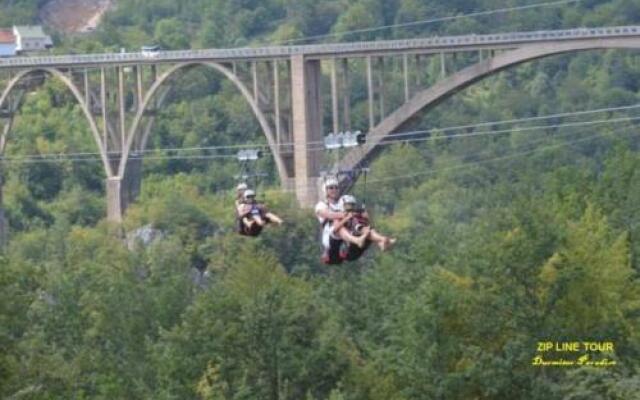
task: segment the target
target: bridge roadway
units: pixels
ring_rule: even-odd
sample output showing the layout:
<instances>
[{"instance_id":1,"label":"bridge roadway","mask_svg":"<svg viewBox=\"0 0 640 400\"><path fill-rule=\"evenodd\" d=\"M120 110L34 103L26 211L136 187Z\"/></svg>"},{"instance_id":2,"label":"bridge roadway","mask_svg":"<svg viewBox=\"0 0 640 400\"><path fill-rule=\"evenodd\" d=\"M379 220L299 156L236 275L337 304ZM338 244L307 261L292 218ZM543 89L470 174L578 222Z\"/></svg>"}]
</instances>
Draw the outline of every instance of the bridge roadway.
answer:
<instances>
[{"instance_id":1,"label":"bridge roadway","mask_svg":"<svg viewBox=\"0 0 640 400\"><path fill-rule=\"evenodd\" d=\"M141 52L127 53L112 53L79 55L39 56L0 58L0 69L39 67L91 67L109 65L125 65L154 64L197 61L222 62L250 61L286 59L296 55L302 55L308 60L338 57L351 57L385 55L397 53L418 53L422 54L469 51L487 49L512 49L527 44L538 44L566 42L580 40L627 38L640 36L640 26L620 26L616 27L583 28L492 34L451 36L395 40L309 45L276 46L249 48L181 50L175 51L161 51L152 55L145 55Z\"/></svg>"}]
</instances>

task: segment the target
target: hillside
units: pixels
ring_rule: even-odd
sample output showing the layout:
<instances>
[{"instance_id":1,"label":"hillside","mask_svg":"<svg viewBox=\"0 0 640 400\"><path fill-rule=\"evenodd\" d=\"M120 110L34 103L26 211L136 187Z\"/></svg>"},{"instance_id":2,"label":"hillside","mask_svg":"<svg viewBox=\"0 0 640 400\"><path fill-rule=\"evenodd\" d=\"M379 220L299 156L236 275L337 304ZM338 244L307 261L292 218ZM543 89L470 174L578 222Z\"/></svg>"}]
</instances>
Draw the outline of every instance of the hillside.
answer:
<instances>
[{"instance_id":1,"label":"hillside","mask_svg":"<svg viewBox=\"0 0 640 400\"><path fill-rule=\"evenodd\" d=\"M42 8L39 12L39 17L45 25L57 31L68 33L74 33L89 32L95 30L101 19L104 13L110 9L114 2L113 0L49 0Z\"/></svg>"}]
</instances>

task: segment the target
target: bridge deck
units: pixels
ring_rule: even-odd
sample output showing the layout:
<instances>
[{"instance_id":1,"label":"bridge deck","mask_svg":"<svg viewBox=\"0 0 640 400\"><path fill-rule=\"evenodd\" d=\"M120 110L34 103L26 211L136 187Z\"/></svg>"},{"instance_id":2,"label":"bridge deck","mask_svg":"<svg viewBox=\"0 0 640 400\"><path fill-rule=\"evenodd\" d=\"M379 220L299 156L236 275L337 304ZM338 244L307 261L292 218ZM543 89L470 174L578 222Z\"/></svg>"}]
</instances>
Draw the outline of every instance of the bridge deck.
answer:
<instances>
[{"instance_id":1,"label":"bridge deck","mask_svg":"<svg viewBox=\"0 0 640 400\"><path fill-rule=\"evenodd\" d=\"M0 69L33 67L98 66L106 65L153 64L198 61L213 61L220 62L286 59L293 55L302 54L311 59L317 59L335 57L360 57L370 55L414 52L429 53L508 48L518 47L524 44L554 43L575 40L590 40L618 38L640 37L640 26L618 26L619 27L584 28L476 35L451 36L396 40L327 44L245 48L162 51L152 55L144 55L140 53L111 53L97 54L0 58Z\"/></svg>"}]
</instances>

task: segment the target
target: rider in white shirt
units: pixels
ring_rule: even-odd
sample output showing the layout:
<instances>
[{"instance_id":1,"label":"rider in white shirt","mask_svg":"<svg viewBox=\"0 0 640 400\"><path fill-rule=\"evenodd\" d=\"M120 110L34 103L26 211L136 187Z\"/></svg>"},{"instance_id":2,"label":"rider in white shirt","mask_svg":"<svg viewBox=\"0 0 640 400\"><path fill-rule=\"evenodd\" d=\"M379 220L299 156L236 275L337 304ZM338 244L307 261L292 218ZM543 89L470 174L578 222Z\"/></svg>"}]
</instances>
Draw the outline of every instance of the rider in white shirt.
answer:
<instances>
[{"instance_id":1,"label":"rider in white shirt","mask_svg":"<svg viewBox=\"0 0 640 400\"><path fill-rule=\"evenodd\" d=\"M325 194L325 199L318 202L315 207L315 213L322 226L322 244L325 250L323 257L326 263L338 263L342 261L339 258L339 251L343 241L355 244L359 247L363 247L366 240L366 235L358 237L354 236L347 231L343 229L336 233L333 232L333 224L337 221L344 219L347 215L343 212L342 205L339 200L340 196L338 182L336 179L331 178L326 180L323 187Z\"/></svg>"}]
</instances>

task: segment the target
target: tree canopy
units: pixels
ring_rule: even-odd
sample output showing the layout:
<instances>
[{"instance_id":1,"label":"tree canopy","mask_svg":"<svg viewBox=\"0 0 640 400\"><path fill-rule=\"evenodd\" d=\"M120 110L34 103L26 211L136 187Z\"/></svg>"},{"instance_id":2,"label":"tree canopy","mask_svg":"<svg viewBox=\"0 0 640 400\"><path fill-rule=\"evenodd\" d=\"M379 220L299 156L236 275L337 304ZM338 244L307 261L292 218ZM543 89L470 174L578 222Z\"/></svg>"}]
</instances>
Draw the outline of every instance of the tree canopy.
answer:
<instances>
[{"instance_id":1,"label":"tree canopy","mask_svg":"<svg viewBox=\"0 0 640 400\"><path fill-rule=\"evenodd\" d=\"M255 239L239 238L235 231L232 194L237 164L215 159L146 159L142 191L120 227L104 222L104 174L99 163L71 161L36 164L2 161L4 204L12 238L0 256L0 397L11 399L329 399L333 400L398 399L635 399L640 391L640 212L635 195L640 195L640 159L635 111L640 95L640 55L634 51L592 51L556 56L520 65L474 84L412 120L405 130L430 130L430 140L384 146L372 161L366 201L378 229L398 237L397 246L388 254L372 250L359 262L330 268L319 263L318 224L309 210L299 208L290 194L279 191L272 160L263 160L268 176L261 187L271 208L287 221ZM56 35L59 53L117 51L155 42L166 49L252 46L326 35L301 42L371 40L438 35L639 24L640 4L633 0L591 1L356 33L350 31L523 5L527 2L415 0L270 0L214 1L121 0L94 33L82 35ZM149 148L212 146L264 141L245 101L229 83L205 69L191 69L170 94L149 141ZM24 100L7 147L7 155L94 152L93 139L78 107L59 82L47 81ZM467 134L504 130L503 134L452 137L444 128L620 106L632 107L604 113L465 128ZM0 26L35 23L41 1L0 1ZM611 351L540 352L540 343L567 344L575 342L612 343ZM615 366L535 366L534 357L575 359L614 360ZM353 123L366 125L366 85L355 78L352 89ZM438 78L439 60L427 61L414 77L429 85ZM605 118L628 118L617 123L559 126L565 122L593 121ZM154 233L148 241L131 239L142 228ZM404 98L399 88L390 88L390 102ZM389 81L400 76L398 70L388 70ZM447 58L451 66L466 60ZM361 182L353 190L361 196Z\"/></svg>"}]
</instances>

